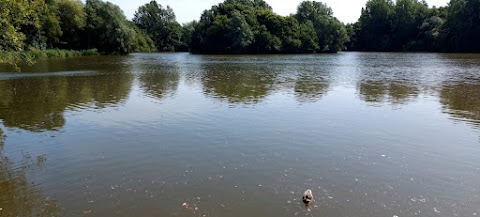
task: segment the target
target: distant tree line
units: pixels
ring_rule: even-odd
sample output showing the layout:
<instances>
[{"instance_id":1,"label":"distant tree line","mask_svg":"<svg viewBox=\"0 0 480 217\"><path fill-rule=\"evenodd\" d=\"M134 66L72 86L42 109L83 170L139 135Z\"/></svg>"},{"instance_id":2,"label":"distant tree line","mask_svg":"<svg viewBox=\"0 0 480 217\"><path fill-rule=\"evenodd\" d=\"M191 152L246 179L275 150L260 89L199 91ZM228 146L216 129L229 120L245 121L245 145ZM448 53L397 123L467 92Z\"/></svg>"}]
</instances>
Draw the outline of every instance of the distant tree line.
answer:
<instances>
[{"instance_id":1,"label":"distant tree line","mask_svg":"<svg viewBox=\"0 0 480 217\"><path fill-rule=\"evenodd\" d=\"M191 52L206 53L303 53L326 52L335 52L342 49L344 44L348 39L346 29L343 24L333 17L332 9L323 3L308 1L301 3L296 14L284 17L274 13L269 5L262 0L226 0L225 2L213 7L203 13L199 22L194 24L190 46Z\"/></svg>"},{"instance_id":2,"label":"distant tree line","mask_svg":"<svg viewBox=\"0 0 480 217\"><path fill-rule=\"evenodd\" d=\"M305 53L336 52L342 50L365 51L428 51L451 52L480 52L480 43L476 40L480 34L480 0L452 0L446 7L430 8L425 1L411 0L369 0L363 10L357 23L345 25L333 16L333 10L324 3L312 1L304 1L298 7L296 13L288 16L281 16L274 13L269 5L263 0L227 0L203 12L199 20L181 25L176 20L175 14L169 6L165 8L154 0L138 8L132 21L128 20L121 9L114 4L100 0L88 0L84 3L79 0L0 0L0 62L9 53L32 50L59 49L84 50L94 48L104 54L126 54L132 52L171 51L189 51L193 53L229 53L233 54L254 53Z\"/></svg>"},{"instance_id":3,"label":"distant tree line","mask_svg":"<svg viewBox=\"0 0 480 217\"><path fill-rule=\"evenodd\" d=\"M413 0L397 0L395 3L391 0L369 0L366 5L362 10L361 16L357 23L347 25L350 40L346 44L348 50L367 51L425 51L448 52L480 52L480 43L478 39L480 35L480 0L451 0L447 7L429 8L425 1Z\"/></svg>"}]
</instances>

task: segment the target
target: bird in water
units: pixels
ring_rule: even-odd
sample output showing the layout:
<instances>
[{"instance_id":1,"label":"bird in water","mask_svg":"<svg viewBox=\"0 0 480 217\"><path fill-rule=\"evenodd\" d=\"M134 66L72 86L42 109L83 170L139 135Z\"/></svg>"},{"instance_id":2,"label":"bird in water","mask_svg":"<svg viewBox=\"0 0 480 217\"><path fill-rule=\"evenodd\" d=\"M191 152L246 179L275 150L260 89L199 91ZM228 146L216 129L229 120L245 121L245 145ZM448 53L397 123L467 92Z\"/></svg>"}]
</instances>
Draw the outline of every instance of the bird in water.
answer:
<instances>
[{"instance_id":1,"label":"bird in water","mask_svg":"<svg viewBox=\"0 0 480 217\"><path fill-rule=\"evenodd\" d=\"M309 189L305 191L303 196L302 199L306 206L307 204L307 206L310 205L314 200L313 195L311 190Z\"/></svg>"}]
</instances>

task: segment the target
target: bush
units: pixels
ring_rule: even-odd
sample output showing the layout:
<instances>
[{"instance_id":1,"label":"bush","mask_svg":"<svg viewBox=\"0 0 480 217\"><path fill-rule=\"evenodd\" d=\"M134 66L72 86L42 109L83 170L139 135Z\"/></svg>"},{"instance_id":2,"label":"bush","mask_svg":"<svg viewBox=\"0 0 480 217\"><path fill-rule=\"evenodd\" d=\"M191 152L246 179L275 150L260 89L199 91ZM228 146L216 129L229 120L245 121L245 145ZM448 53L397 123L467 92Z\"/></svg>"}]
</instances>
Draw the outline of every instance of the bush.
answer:
<instances>
[{"instance_id":1,"label":"bush","mask_svg":"<svg viewBox=\"0 0 480 217\"><path fill-rule=\"evenodd\" d=\"M17 63L22 61L27 63L29 65L33 65L37 59L54 58L64 58L86 56L95 56L99 55L98 49L80 50L81 51L73 50L50 49L48 50L33 49L28 51L8 52L0 52L0 64L7 64L11 65L18 71L21 69L17 67Z\"/></svg>"}]
</instances>

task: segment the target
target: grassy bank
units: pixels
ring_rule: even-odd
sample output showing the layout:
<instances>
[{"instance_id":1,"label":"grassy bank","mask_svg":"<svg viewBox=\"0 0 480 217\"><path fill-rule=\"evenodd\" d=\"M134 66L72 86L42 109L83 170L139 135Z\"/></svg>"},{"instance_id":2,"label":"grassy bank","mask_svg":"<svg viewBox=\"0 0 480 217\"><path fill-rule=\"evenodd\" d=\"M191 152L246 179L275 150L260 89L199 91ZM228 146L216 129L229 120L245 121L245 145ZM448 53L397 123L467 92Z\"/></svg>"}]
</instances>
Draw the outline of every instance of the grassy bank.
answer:
<instances>
[{"instance_id":1,"label":"grassy bank","mask_svg":"<svg viewBox=\"0 0 480 217\"><path fill-rule=\"evenodd\" d=\"M38 59L55 58L64 58L86 56L95 56L100 55L97 49L81 50L68 50L56 49L41 50L35 49L35 50L12 52L0 52L0 64L8 64L14 66L18 72L21 69L16 65L20 62L25 62L30 65L34 64Z\"/></svg>"},{"instance_id":2,"label":"grassy bank","mask_svg":"<svg viewBox=\"0 0 480 217\"><path fill-rule=\"evenodd\" d=\"M84 50L68 50L54 49L51 49L47 50L33 50L29 51L21 52L23 56L28 56L34 59L51 58L66 58L70 57L89 56L94 56L99 55L98 51L96 49Z\"/></svg>"}]
</instances>

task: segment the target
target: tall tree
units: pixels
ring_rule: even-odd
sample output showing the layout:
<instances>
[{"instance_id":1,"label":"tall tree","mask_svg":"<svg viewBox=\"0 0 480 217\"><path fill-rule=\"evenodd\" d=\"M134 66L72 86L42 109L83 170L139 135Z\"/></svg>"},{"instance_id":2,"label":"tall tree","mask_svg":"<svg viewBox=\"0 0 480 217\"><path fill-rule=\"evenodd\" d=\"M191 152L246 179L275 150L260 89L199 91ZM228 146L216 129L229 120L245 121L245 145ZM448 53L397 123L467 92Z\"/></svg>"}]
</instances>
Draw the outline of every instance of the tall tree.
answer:
<instances>
[{"instance_id":1,"label":"tall tree","mask_svg":"<svg viewBox=\"0 0 480 217\"><path fill-rule=\"evenodd\" d=\"M358 32L356 32L357 37L356 42L357 47L355 49L359 50L372 51L387 51L390 45L390 38L392 31L392 21L394 10L394 5L392 0L369 0L367 3L365 8L362 8L361 16L358 22Z\"/></svg>"},{"instance_id":2,"label":"tall tree","mask_svg":"<svg viewBox=\"0 0 480 217\"><path fill-rule=\"evenodd\" d=\"M130 52L134 44L135 31L131 28L129 26L123 11L117 6L109 2L105 3L100 0L87 0L85 8L87 17L87 25L86 29L88 33L88 41L87 43L89 48L95 47L104 52L109 53L125 54Z\"/></svg>"},{"instance_id":3,"label":"tall tree","mask_svg":"<svg viewBox=\"0 0 480 217\"><path fill-rule=\"evenodd\" d=\"M480 2L477 0L453 0L449 3L448 12L448 18L445 24L446 35L448 46L445 51L462 52L480 52L480 43L478 43L478 37L480 34Z\"/></svg>"},{"instance_id":4,"label":"tall tree","mask_svg":"<svg viewBox=\"0 0 480 217\"><path fill-rule=\"evenodd\" d=\"M392 41L391 39L390 44L389 50L397 51L412 50L418 46L416 41L419 33L419 28L423 25L424 20L428 18L428 5L424 2L420 2L417 0L397 0L394 8L394 12L392 22Z\"/></svg>"},{"instance_id":5,"label":"tall tree","mask_svg":"<svg viewBox=\"0 0 480 217\"><path fill-rule=\"evenodd\" d=\"M59 38L63 48L78 49L82 48L81 40L82 34L85 29L86 23L86 15L83 3L79 0L57 0L57 4L60 21L60 26L64 34Z\"/></svg>"},{"instance_id":6,"label":"tall tree","mask_svg":"<svg viewBox=\"0 0 480 217\"><path fill-rule=\"evenodd\" d=\"M333 10L325 4L320 2L310 1L303 1L299 6L295 15L299 22L304 23L308 21L312 23L315 30L317 34L317 43L319 47L319 51L324 52L336 52L343 49L345 43L348 39L347 33L344 25L333 16Z\"/></svg>"},{"instance_id":7,"label":"tall tree","mask_svg":"<svg viewBox=\"0 0 480 217\"><path fill-rule=\"evenodd\" d=\"M36 11L37 8L41 6L42 2L40 1L19 0L15 1L5 0L0 0L0 63L7 63L16 67L16 63L22 59L26 59L27 61L31 61L30 58L21 55L16 51L23 51L28 49L28 47L25 43L27 36L23 30L27 25L37 30L41 24L39 15Z\"/></svg>"},{"instance_id":8,"label":"tall tree","mask_svg":"<svg viewBox=\"0 0 480 217\"><path fill-rule=\"evenodd\" d=\"M181 26L176 20L175 14L172 9L168 6L165 8L154 0L151 2L139 7L134 16L133 20L140 28L145 30L148 34L154 41L159 51L173 51L181 46L182 30Z\"/></svg>"},{"instance_id":9,"label":"tall tree","mask_svg":"<svg viewBox=\"0 0 480 217\"><path fill-rule=\"evenodd\" d=\"M226 1L204 12L192 36L192 42L191 49L193 52L208 53L303 53L326 52L336 52L344 48L344 42L348 40L345 26L335 18L331 9L323 3L310 1L304 2L299 6L297 14L293 16L282 17L274 13L271 7L262 0L226 0Z\"/></svg>"},{"instance_id":10,"label":"tall tree","mask_svg":"<svg viewBox=\"0 0 480 217\"><path fill-rule=\"evenodd\" d=\"M28 6L34 9L35 17L32 22L28 22L24 25L22 25L21 30L25 35L26 37L25 43L30 46L37 49L42 49L51 48L58 42L62 32L60 28L56 2L52 0L37 0L39 1L34 1Z\"/></svg>"}]
</instances>

